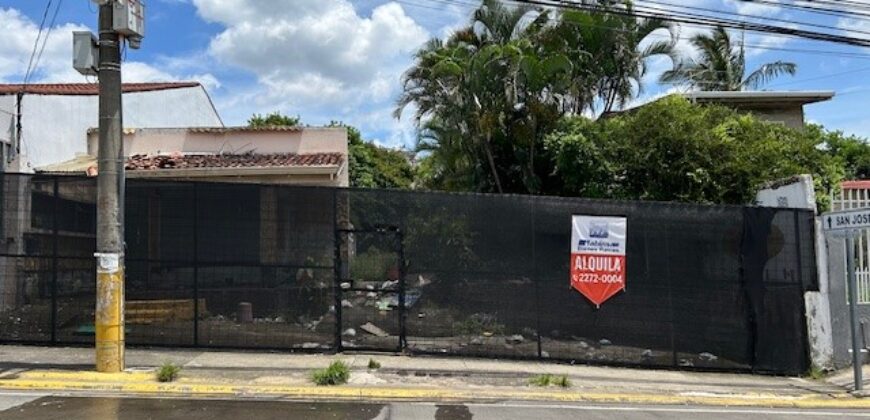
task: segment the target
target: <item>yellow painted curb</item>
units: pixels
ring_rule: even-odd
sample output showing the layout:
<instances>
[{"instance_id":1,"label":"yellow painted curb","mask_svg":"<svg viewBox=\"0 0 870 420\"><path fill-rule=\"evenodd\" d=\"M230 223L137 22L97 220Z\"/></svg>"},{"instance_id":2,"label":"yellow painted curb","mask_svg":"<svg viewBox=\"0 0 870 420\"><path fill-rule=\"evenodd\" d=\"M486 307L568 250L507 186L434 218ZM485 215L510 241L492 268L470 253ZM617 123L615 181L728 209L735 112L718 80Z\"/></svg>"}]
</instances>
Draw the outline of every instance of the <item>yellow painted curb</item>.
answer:
<instances>
[{"instance_id":1,"label":"yellow painted curb","mask_svg":"<svg viewBox=\"0 0 870 420\"><path fill-rule=\"evenodd\" d=\"M134 372L128 371L116 373L104 373L84 371L25 371L16 375L18 379L39 380L61 380L82 381L105 382L134 382L151 381L155 379L155 371L138 371Z\"/></svg>"},{"instance_id":2,"label":"yellow painted curb","mask_svg":"<svg viewBox=\"0 0 870 420\"><path fill-rule=\"evenodd\" d=\"M150 381L89 381L83 380L29 379L0 380L0 389L42 391L69 391L112 392L145 395L224 397L228 396L247 397L277 397L307 399L350 400L426 400L491 401L504 400L527 401L615 403L654 405L689 405L726 406L809 409L813 408L870 409L870 399L844 398L792 397L757 395L700 396L610 393L585 393L570 391L530 390L526 391L489 389L483 390L369 387L342 386L332 387L299 386L242 385L195 383L162 383Z\"/></svg>"}]
</instances>

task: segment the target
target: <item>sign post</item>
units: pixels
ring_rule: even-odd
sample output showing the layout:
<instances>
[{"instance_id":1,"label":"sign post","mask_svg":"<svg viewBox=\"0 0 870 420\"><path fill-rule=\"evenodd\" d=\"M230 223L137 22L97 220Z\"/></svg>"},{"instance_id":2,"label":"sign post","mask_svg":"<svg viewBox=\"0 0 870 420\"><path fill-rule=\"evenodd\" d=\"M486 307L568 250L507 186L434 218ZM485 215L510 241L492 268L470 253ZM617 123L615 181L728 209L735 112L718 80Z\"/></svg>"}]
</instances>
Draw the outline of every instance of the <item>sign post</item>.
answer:
<instances>
[{"instance_id":1,"label":"sign post","mask_svg":"<svg viewBox=\"0 0 870 420\"><path fill-rule=\"evenodd\" d=\"M582 294L599 308L601 304L626 288L626 249L627 221L625 217L609 217L574 215L572 223L571 266L571 286Z\"/></svg>"},{"instance_id":2,"label":"sign post","mask_svg":"<svg viewBox=\"0 0 870 420\"><path fill-rule=\"evenodd\" d=\"M870 208L827 213L822 216L823 228L825 232L835 237L844 237L846 245L846 263L849 300L849 309L851 329L852 349L852 358L854 377L854 388L857 393L863 390L863 378L859 327L857 313L857 286L854 259L854 237L862 231L870 228Z\"/></svg>"}]
</instances>

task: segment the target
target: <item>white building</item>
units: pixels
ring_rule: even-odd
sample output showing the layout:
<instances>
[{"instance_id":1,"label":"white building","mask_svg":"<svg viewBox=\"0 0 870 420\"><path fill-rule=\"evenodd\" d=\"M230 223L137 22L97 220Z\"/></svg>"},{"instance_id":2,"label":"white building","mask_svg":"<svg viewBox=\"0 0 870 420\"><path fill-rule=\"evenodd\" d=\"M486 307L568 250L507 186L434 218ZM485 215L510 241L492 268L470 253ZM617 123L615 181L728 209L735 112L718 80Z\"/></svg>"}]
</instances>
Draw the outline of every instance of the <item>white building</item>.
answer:
<instances>
[{"instance_id":1,"label":"white building","mask_svg":"<svg viewBox=\"0 0 870 420\"><path fill-rule=\"evenodd\" d=\"M87 152L87 132L89 128L98 126L98 84L30 84L26 86L15 84L0 84L0 168L0 172L33 172L35 168L72 159ZM208 94L199 82L173 82L168 83L139 83L123 85L123 110L125 127L145 128L154 127L207 127L224 126Z\"/></svg>"}]
</instances>

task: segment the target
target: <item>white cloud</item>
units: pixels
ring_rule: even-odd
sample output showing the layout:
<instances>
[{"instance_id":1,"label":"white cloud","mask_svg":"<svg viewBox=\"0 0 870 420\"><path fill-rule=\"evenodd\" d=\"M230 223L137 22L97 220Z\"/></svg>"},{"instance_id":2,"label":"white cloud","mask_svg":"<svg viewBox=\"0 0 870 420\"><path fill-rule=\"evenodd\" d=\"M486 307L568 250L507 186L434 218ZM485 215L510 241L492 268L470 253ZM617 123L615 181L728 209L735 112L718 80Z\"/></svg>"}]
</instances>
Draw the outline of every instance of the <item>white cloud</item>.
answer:
<instances>
[{"instance_id":1,"label":"white cloud","mask_svg":"<svg viewBox=\"0 0 870 420\"><path fill-rule=\"evenodd\" d=\"M739 13L746 16L771 16L780 13L782 9L778 6L769 3L780 3L780 0L774 0L764 3L760 3L749 0L725 0L724 3L733 6L736 10Z\"/></svg>"},{"instance_id":2,"label":"white cloud","mask_svg":"<svg viewBox=\"0 0 870 420\"><path fill-rule=\"evenodd\" d=\"M271 95L291 95L301 104L308 101L338 104L361 97L361 92L369 92L374 85L376 99L384 99L385 79L392 78L397 86L400 72L385 70L392 68L427 39L428 33L413 21L397 3L388 3L374 8L369 18L359 16L350 3L344 0L299 1L285 0L266 2L251 0L193 0L200 14L204 19L222 24L227 28L213 39L209 51L218 61L248 70L255 74Z\"/></svg>"},{"instance_id":3,"label":"white cloud","mask_svg":"<svg viewBox=\"0 0 870 420\"><path fill-rule=\"evenodd\" d=\"M0 30L4 35L3 42L0 42L0 81L9 82L19 82L23 80L39 31L38 25L15 9L0 9ZM87 30L83 25L65 24L53 28L47 39L44 50L39 62L39 66L35 74L36 78L46 78L73 77L78 76L77 80L84 79L72 69L71 32L78 30ZM46 30L41 37L45 38Z\"/></svg>"},{"instance_id":4,"label":"white cloud","mask_svg":"<svg viewBox=\"0 0 870 420\"><path fill-rule=\"evenodd\" d=\"M361 15L349 0L322 0L314 1L278 0L266 2L255 0L192 0L200 17L225 28L211 40L208 51L211 59L219 64L247 70L256 77L256 85L237 89L231 97L217 97L217 101L231 123L240 123L252 113L278 111L293 115L299 114L307 124L323 124L335 119L359 126L367 132L395 132L381 141L404 141L402 122L396 122L389 116L400 88L401 74L409 63L412 53L428 39L429 32L412 19L398 3L390 2L373 7L367 15Z\"/></svg>"},{"instance_id":5,"label":"white cloud","mask_svg":"<svg viewBox=\"0 0 870 420\"><path fill-rule=\"evenodd\" d=\"M40 29L36 23L15 9L0 9L0 29L5 35L4 42L0 43L0 81L10 83L22 82ZM72 67L72 32L88 30L84 25L65 23L53 28L47 40L37 69L31 78L31 82L85 82L86 78L75 71ZM207 73L191 74L161 70L150 64L132 61L124 63L122 76L126 82L141 82L187 80L198 80L208 87L216 88L221 85L213 75Z\"/></svg>"},{"instance_id":6,"label":"white cloud","mask_svg":"<svg viewBox=\"0 0 870 420\"><path fill-rule=\"evenodd\" d=\"M870 32L870 21L862 19L846 18L840 18L837 23L837 27L841 29L844 33L844 35L854 36L857 35L853 32Z\"/></svg>"}]
</instances>

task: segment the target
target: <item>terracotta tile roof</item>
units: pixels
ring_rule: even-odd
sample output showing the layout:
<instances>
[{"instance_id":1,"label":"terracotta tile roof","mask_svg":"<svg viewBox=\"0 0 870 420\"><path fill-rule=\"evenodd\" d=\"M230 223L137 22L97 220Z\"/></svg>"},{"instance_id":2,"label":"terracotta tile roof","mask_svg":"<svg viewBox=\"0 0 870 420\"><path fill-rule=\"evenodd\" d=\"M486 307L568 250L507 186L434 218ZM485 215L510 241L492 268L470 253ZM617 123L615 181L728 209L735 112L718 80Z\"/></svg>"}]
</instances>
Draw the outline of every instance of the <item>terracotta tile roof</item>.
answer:
<instances>
[{"instance_id":1,"label":"terracotta tile roof","mask_svg":"<svg viewBox=\"0 0 870 420\"><path fill-rule=\"evenodd\" d=\"M844 189L870 189L870 180L850 180L848 181L843 181L840 186Z\"/></svg>"},{"instance_id":2,"label":"terracotta tile roof","mask_svg":"<svg viewBox=\"0 0 870 420\"><path fill-rule=\"evenodd\" d=\"M150 156L138 155L130 157L127 161L125 166L127 170L187 169L208 168L258 168L291 167L340 166L343 161L342 155L337 153L296 154L288 153L286 154L251 154L233 155L229 154L217 155L168 155Z\"/></svg>"},{"instance_id":3,"label":"terracotta tile roof","mask_svg":"<svg viewBox=\"0 0 870 420\"><path fill-rule=\"evenodd\" d=\"M26 87L21 84L0 84L0 95L16 94L23 91L23 93L42 95L99 95L99 85L95 83L91 84L87 83L68 83L66 84L28 84ZM128 93L145 92L196 87L200 86L200 82L158 82L156 83L127 83L123 84L123 92Z\"/></svg>"}]
</instances>

